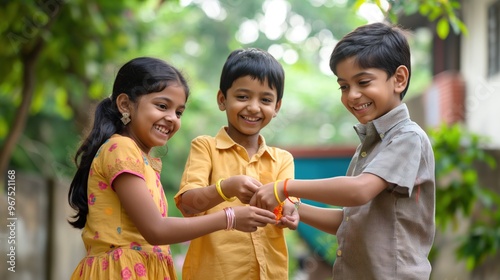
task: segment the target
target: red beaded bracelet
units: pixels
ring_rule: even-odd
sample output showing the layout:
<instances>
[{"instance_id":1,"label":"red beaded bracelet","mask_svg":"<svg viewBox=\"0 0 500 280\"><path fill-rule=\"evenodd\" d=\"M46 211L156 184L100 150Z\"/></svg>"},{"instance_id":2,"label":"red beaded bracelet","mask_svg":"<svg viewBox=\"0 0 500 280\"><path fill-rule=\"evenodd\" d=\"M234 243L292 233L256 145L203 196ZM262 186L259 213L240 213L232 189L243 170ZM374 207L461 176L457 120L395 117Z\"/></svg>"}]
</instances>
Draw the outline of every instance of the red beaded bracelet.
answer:
<instances>
[{"instance_id":1,"label":"red beaded bracelet","mask_svg":"<svg viewBox=\"0 0 500 280\"><path fill-rule=\"evenodd\" d=\"M284 183L284 187L283 191L286 198L287 199L296 206L297 209L300 206L301 202L300 198L297 198L297 201L294 201L291 199L290 198L286 188L287 187L287 183L290 178L286 178L288 179L285 179Z\"/></svg>"}]
</instances>

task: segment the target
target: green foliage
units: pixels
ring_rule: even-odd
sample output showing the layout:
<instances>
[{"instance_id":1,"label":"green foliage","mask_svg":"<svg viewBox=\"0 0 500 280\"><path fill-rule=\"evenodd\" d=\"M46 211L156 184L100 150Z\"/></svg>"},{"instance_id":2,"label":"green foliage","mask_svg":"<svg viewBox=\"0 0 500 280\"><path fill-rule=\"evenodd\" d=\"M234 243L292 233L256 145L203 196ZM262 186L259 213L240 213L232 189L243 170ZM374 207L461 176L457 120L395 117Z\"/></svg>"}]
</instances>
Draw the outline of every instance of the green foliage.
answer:
<instances>
[{"instance_id":1,"label":"green foliage","mask_svg":"<svg viewBox=\"0 0 500 280\"><path fill-rule=\"evenodd\" d=\"M388 0L390 7L384 7L383 1L377 0L348 0L355 9L359 9L364 3L373 3L385 14L387 18L394 23L398 22L398 18L402 15L409 15L417 13L427 18L431 22L437 21L436 26L436 32L441 39L445 39L449 34L451 28L456 34L461 33L465 35L468 35L468 30L464 23L459 18L457 14L461 6L460 1L456 0L437 1L435 0L414 0L408 1Z\"/></svg>"},{"instance_id":2,"label":"green foliage","mask_svg":"<svg viewBox=\"0 0 500 280\"><path fill-rule=\"evenodd\" d=\"M343 7L312 6L308 1L290 0L283 27L292 28L292 19L302 18L309 32L304 41L292 42L284 35L271 40L261 30L255 43L241 44L235 36L244 21L261 21L264 13L264 0L252 1L220 1L220 7L225 10L225 18L212 18L207 15L202 2L194 1L184 7L177 1L63 1L59 5L45 6L35 0L1 2L0 15L4 20L0 25L4 42L0 46L0 59L4 62L0 67L0 102L2 114L0 118L0 143L5 140L21 100L21 89L26 81L22 77L22 54L40 38L45 44L35 65L35 87L24 138L31 138L40 145L53 148L54 160L70 168L72 164L68 160L74 153L80 138L85 136L96 103L110 94L115 74L119 66L132 57L147 55L165 59L182 70L188 78L192 91L181 130L168 144L170 149L160 148L158 153L164 157L163 183L168 188L177 189L191 140L201 134L214 135L220 127L226 124L225 114L217 109L215 100L220 71L227 56L233 49L252 46L268 49L273 45L297 53L301 59L292 66L282 60L287 74L284 102L290 109L284 107L276 119L263 132L270 144L285 146L325 143L348 143L350 133L341 133L345 128L341 124L351 116L340 106L340 98L335 96L336 82L318 69L320 48L331 51L331 42L365 21ZM60 131L77 131L70 136L39 138L37 133L40 123L55 123L53 118L60 118ZM31 165L24 148L18 145L10 163L12 167L36 171L37 165ZM337 124L333 132L320 135L317 126ZM313 47L303 48L307 39L318 43ZM321 115L317 125L310 125L311 120L318 121L317 114ZM318 110L326 104L332 111ZM287 130L287 137L281 137L285 126Z\"/></svg>"},{"instance_id":3,"label":"green foliage","mask_svg":"<svg viewBox=\"0 0 500 280\"><path fill-rule=\"evenodd\" d=\"M444 230L451 224L454 229L466 218L473 216L472 222L466 236L462 237L461 244L457 251L457 256L466 260L469 269L473 269L483 261L487 256L495 253L500 247L500 213L498 209L500 202L500 196L489 189L480 185L475 164L482 163L491 168L496 168L495 159L480 147L486 141L482 137L466 130L459 123L451 126L443 125L429 132L435 156L436 180L436 224L439 229ZM481 215L473 215L474 210L482 209Z\"/></svg>"}]
</instances>

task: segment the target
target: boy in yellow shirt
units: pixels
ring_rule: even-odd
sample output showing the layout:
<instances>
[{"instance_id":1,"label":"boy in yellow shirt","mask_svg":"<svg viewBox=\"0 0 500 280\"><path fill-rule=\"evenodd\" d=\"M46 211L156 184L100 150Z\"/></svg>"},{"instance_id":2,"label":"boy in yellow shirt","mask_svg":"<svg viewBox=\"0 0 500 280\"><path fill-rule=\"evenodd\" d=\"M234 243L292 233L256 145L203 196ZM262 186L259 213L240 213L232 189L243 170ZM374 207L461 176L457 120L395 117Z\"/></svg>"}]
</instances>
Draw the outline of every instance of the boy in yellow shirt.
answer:
<instances>
[{"instance_id":1,"label":"boy in yellow shirt","mask_svg":"<svg viewBox=\"0 0 500 280\"><path fill-rule=\"evenodd\" d=\"M204 215L219 211L227 207L248 204L255 191L263 184L294 177L294 165L292 155L287 151L274 147L267 146L260 132L277 114L280 108L284 89L284 71L280 63L268 53L259 49L252 48L233 51L223 66L217 100L219 109L227 113L228 125L221 128L216 136L199 136L192 141L190 153L186 164L179 191L175 198L176 205L185 216ZM219 231L191 240L184 264L182 275L183 279L262 279L283 280L288 279L288 255L283 230L284 226L295 230L299 222L299 217L293 203L285 202L279 226L273 225L257 228L260 224L255 224L256 232L246 233L235 231Z\"/></svg>"}]
</instances>

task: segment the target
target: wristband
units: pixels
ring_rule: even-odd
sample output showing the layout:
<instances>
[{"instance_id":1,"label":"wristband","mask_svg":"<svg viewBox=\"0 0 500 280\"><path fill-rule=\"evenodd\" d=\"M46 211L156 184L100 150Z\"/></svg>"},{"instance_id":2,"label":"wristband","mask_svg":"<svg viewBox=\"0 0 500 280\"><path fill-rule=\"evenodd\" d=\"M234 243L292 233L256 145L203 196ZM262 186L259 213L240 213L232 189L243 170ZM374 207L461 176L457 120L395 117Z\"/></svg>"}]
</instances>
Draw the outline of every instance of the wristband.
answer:
<instances>
[{"instance_id":1,"label":"wristband","mask_svg":"<svg viewBox=\"0 0 500 280\"><path fill-rule=\"evenodd\" d=\"M284 182L284 193L286 197L289 201L295 205L296 209L300 208L301 202L300 198L290 198L287 191L287 183L290 178L286 178ZM296 199L298 201L293 201L292 199Z\"/></svg>"},{"instance_id":2,"label":"wristband","mask_svg":"<svg viewBox=\"0 0 500 280\"><path fill-rule=\"evenodd\" d=\"M284 202L285 201L280 201L277 189L277 186L280 181L279 180L275 182L274 185L274 191L275 197L279 205L283 204Z\"/></svg>"},{"instance_id":3,"label":"wristband","mask_svg":"<svg viewBox=\"0 0 500 280\"><path fill-rule=\"evenodd\" d=\"M227 207L223 209L226 215L226 221L227 225L225 231L234 230L236 227L236 221L234 209L231 207Z\"/></svg>"},{"instance_id":4,"label":"wristband","mask_svg":"<svg viewBox=\"0 0 500 280\"><path fill-rule=\"evenodd\" d=\"M224 195L221 188L221 182L225 179L219 179L216 183L216 189L220 196L226 201L231 202L235 200L237 198L235 197L229 198Z\"/></svg>"}]
</instances>

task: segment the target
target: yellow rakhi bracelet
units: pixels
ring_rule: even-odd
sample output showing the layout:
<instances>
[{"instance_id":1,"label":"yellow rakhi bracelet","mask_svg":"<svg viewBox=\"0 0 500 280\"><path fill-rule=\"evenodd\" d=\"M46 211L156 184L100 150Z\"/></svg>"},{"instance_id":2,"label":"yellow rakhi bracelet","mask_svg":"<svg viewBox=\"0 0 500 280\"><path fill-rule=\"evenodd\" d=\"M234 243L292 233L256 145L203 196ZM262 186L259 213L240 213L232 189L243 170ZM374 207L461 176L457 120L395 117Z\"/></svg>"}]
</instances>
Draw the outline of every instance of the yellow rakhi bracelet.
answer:
<instances>
[{"instance_id":1,"label":"yellow rakhi bracelet","mask_svg":"<svg viewBox=\"0 0 500 280\"><path fill-rule=\"evenodd\" d=\"M226 201L231 202L235 200L237 198L235 197L229 198L224 195L221 188L221 182L225 179L219 179L216 183L216 189L220 196Z\"/></svg>"}]
</instances>

